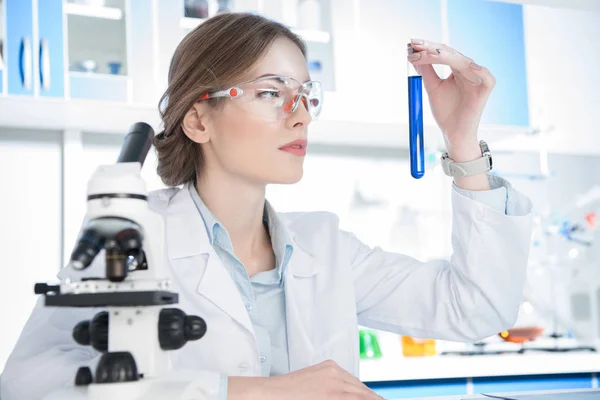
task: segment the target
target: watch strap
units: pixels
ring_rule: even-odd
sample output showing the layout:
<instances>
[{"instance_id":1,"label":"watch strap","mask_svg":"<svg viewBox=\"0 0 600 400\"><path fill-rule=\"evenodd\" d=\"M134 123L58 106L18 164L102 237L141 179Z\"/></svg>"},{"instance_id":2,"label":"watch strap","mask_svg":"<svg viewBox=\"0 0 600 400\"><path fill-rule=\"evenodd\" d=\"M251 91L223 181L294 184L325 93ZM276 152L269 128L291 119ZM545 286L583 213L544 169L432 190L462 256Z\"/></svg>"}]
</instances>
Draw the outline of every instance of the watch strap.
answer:
<instances>
[{"instance_id":1,"label":"watch strap","mask_svg":"<svg viewBox=\"0 0 600 400\"><path fill-rule=\"evenodd\" d=\"M449 158L448 153L444 153L441 158L442 169L446 175L457 178L476 175L490 171L493 167L492 158L491 154L487 145L484 141L480 141L480 146L482 150L482 157L473 161L465 162L456 162Z\"/></svg>"}]
</instances>

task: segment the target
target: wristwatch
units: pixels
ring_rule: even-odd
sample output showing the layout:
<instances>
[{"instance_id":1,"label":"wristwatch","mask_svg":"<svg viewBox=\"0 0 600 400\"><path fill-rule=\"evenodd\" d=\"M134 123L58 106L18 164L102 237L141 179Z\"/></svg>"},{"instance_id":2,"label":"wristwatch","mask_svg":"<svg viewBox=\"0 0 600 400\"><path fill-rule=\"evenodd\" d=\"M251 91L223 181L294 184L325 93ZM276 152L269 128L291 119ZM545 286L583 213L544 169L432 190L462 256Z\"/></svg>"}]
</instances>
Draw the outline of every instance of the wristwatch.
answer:
<instances>
[{"instance_id":1,"label":"wristwatch","mask_svg":"<svg viewBox=\"0 0 600 400\"><path fill-rule=\"evenodd\" d=\"M493 166L492 155L486 142L482 140L479 143L482 153L482 157L473 161L465 162L462 163L456 162L449 158L448 153L444 153L441 157L441 163L444 173L449 176L456 178L475 175L491 171Z\"/></svg>"}]
</instances>

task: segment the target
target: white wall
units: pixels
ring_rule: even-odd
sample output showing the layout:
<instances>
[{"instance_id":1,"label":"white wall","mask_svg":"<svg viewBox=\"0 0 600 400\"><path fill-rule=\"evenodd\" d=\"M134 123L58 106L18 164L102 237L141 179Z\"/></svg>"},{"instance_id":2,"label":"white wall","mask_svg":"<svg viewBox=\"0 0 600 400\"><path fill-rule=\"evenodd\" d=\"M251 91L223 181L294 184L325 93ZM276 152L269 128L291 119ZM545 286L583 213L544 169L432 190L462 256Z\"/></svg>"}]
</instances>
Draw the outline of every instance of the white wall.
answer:
<instances>
[{"instance_id":1,"label":"white wall","mask_svg":"<svg viewBox=\"0 0 600 400\"><path fill-rule=\"evenodd\" d=\"M277 185L269 187L267 197L278 211L314 211L323 210L336 213L340 218L341 228L353 232L366 243L372 246L380 246L386 250L402 252L421 259L428 259L448 256L450 249L450 182L439 169L428 170L424 178L418 181L411 177L407 158L343 156L323 154L313 154L306 157L305 173L301 182L291 186Z\"/></svg>"},{"instance_id":2,"label":"white wall","mask_svg":"<svg viewBox=\"0 0 600 400\"><path fill-rule=\"evenodd\" d=\"M23 327L36 300L33 290L35 283L55 279L60 266L61 228L61 172L60 165L61 155L59 135L48 132L33 132L0 130L0 243L0 316L2 335L0 346L0 372Z\"/></svg>"}]
</instances>

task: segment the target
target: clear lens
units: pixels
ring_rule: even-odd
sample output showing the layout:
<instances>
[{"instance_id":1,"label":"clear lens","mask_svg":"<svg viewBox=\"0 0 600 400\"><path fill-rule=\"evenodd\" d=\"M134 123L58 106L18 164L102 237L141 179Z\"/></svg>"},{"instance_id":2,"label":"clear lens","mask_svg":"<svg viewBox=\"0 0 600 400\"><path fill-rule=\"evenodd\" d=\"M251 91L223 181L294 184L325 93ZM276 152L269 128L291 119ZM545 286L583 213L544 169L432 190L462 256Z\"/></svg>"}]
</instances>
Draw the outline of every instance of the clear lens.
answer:
<instances>
[{"instance_id":1,"label":"clear lens","mask_svg":"<svg viewBox=\"0 0 600 400\"><path fill-rule=\"evenodd\" d=\"M247 110L266 119L274 120L286 118L300 106L303 105L309 112L312 118L317 118L322 107L322 92L320 82L308 82L301 84L294 79L282 77L269 77L260 80L241 85L244 95L234 101L240 105L243 105Z\"/></svg>"}]
</instances>

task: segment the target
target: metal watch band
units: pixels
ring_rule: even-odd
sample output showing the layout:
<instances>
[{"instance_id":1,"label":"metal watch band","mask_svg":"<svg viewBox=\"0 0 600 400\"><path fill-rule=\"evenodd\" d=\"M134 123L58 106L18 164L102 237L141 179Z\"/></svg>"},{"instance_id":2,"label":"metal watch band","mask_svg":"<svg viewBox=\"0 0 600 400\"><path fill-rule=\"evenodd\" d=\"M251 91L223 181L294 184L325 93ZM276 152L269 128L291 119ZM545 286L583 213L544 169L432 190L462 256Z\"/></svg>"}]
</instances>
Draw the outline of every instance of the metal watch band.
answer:
<instances>
[{"instance_id":1,"label":"metal watch band","mask_svg":"<svg viewBox=\"0 0 600 400\"><path fill-rule=\"evenodd\" d=\"M449 158L448 153L444 153L441 158L442 169L446 175L456 178L476 175L490 171L493 167L492 157L486 142L481 140L479 144L482 151L482 157L476 160L460 163L454 161Z\"/></svg>"}]
</instances>

